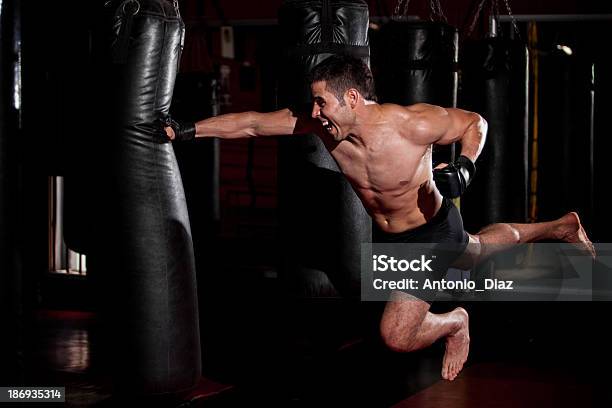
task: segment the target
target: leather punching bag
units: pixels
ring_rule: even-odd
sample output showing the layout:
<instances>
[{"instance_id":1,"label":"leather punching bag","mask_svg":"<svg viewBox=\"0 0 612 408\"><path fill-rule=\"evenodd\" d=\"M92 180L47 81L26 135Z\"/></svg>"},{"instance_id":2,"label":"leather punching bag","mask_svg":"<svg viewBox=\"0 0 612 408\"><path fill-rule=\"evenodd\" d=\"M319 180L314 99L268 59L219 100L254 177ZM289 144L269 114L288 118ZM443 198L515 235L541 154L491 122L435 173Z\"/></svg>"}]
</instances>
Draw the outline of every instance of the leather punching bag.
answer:
<instances>
[{"instance_id":1,"label":"leather punching bag","mask_svg":"<svg viewBox=\"0 0 612 408\"><path fill-rule=\"evenodd\" d=\"M485 39L465 46L463 57L462 91L460 101L460 107L480 113L488 122L487 140L482 153L476 163L477 174L466 193L461 197L464 223L468 231L477 231L487 225L498 222L527 222L528 186L528 65L527 48L519 41L498 38ZM487 205L481 205L486 201Z\"/></svg>"},{"instance_id":2,"label":"leather punching bag","mask_svg":"<svg viewBox=\"0 0 612 408\"><path fill-rule=\"evenodd\" d=\"M436 22L411 22L391 21L382 27L376 38L377 52L373 53L378 95L381 102L408 105L419 103L428 103L448 107L456 106L457 80L456 70L458 46L458 34L456 29L448 24Z\"/></svg>"},{"instance_id":3,"label":"leather punching bag","mask_svg":"<svg viewBox=\"0 0 612 408\"><path fill-rule=\"evenodd\" d=\"M111 151L108 163L113 193L106 201L112 211L112 219L104 227L110 245L97 250L109 250L106 256L107 270L101 271L109 291L106 301L112 309L109 324L117 343L114 351L117 356L114 375L117 389L125 393L151 395L177 392L195 386L201 374L201 360L194 256L189 220L181 178L172 146L167 140L160 119L168 114L183 41L184 29L176 1L162 0L128 0L109 3L111 22L109 66L111 101L114 114L107 139Z\"/></svg>"},{"instance_id":4,"label":"leather punching bag","mask_svg":"<svg viewBox=\"0 0 612 408\"><path fill-rule=\"evenodd\" d=\"M593 161L596 151L605 147L603 143L595 143L594 127L591 122L595 112L594 101L591 95L593 76L593 63L587 59L582 59L558 51L539 56L539 90L538 123L539 127L538 138L537 199L537 219L542 221L557 218L569 211L577 211L586 229L590 232L592 224L601 224L606 217L595 221L592 217L594 188L593 184ZM605 80L605 75L600 75L596 80ZM607 181L600 188L606 190Z\"/></svg>"},{"instance_id":5,"label":"leather punching bag","mask_svg":"<svg viewBox=\"0 0 612 408\"><path fill-rule=\"evenodd\" d=\"M279 200L282 241L287 244L283 249L285 276L290 282L298 296L313 297L347 296L358 297L360 288L360 257L361 243L371 241L371 221L360 201L317 135L297 135L293 137L281 138L279 148ZM346 53L369 61L368 30L369 17L367 4L363 1L304 1L286 0L280 11L279 20L285 43L286 58L279 93L281 107L290 107L297 111L310 112L312 100L308 75L311 69L332 54Z\"/></svg>"}]
</instances>

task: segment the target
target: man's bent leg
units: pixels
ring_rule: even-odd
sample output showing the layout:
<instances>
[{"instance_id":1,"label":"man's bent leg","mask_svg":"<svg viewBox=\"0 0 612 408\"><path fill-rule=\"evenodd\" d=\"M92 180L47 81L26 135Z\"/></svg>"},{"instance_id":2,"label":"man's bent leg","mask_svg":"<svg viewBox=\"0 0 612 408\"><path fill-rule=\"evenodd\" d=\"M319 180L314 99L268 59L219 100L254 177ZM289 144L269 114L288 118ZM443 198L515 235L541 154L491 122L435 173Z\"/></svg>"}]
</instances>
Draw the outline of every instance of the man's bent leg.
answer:
<instances>
[{"instance_id":1,"label":"man's bent leg","mask_svg":"<svg viewBox=\"0 0 612 408\"><path fill-rule=\"evenodd\" d=\"M467 358L469 350L469 338L468 315L464 309L458 308L448 313L442 314L435 314L428 312L430 304L401 292L393 292L390 300L386 305L380 324L381 337L387 346L394 351L407 352L418 350L429 346L442 337L446 338L446 350L443 361L442 377L449 380L454 380L462 368Z\"/></svg>"}]
</instances>

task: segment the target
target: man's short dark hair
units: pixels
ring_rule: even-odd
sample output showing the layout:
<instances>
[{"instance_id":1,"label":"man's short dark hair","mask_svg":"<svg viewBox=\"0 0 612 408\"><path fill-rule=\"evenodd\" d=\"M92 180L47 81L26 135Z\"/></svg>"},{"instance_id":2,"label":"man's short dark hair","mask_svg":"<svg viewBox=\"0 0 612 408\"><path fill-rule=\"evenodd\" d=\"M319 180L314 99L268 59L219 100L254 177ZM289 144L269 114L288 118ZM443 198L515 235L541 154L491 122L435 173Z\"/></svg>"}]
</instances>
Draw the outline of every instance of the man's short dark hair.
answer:
<instances>
[{"instance_id":1,"label":"man's short dark hair","mask_svg":"<svg viewBox=\"0 0 612 408\"><path fill-rule=\"evenodd\" d=\"M343 97L346 91L351 88L357 89L366 100L376 100L375 88L374 83L373 76L367 64L360 59L346 55L333 55L323 61L313 68L310 74L310 83L321 81L325 81L327 89L334 94L341 104L345 103Z\"/></svg>"}]
</instances>

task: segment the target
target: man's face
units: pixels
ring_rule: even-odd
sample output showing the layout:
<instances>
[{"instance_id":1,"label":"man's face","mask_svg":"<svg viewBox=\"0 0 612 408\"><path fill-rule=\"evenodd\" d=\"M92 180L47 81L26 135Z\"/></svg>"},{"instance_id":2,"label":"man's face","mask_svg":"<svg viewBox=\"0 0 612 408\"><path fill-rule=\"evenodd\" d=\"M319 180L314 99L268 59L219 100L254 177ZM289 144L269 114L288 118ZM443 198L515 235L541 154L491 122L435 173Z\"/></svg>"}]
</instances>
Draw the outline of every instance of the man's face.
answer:
<instances>
[{"instance_id":1,"label":"man's face","mask_svg":"<svg viewBox=\"0 0 612 408\"><path fill-rule=\"evenodd\" d=\"M350 107L346 100L346 96L344 96L344 104L340 103L335 95L327 90L325 81L318 81L311 84L311 88L313 99L312 117L320 120L324 128L336 141L340 141L347 137L346 130L351 123L354 116Z\"/></svg>"}]
</instances>

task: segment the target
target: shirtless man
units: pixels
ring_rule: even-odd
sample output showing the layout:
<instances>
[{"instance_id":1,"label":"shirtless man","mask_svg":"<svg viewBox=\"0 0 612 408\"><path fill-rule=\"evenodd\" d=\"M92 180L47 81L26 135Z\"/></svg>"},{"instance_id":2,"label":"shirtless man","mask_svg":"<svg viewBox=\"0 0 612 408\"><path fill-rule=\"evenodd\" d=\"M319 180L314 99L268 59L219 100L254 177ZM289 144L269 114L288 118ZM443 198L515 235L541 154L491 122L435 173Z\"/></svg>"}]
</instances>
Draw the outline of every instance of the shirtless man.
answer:
<instances>
[{"instance_id":1,"label":"shirtless man","mask_svg":"<svg viewBox=\"0 0 612 408\"><path fill-rule=\"evenodd\" d=\"M174 123L165 129L170 138L181 140L196 137L216 137L228 139L309 133L317 133L356 192L374 222L375 236L386 242L449 242L458 244L465 249L454 265L473 265L488 255L485 244L511 244L553 239L584 244L592 252L592 247L576 213L569 213L556 221L530 224L492 224L473 235L465 233L459 212L448 198L460 195L465 189L474 173L474 163L481 152L485 141L487 122L476 113L424 104L405 106L376 103L372 75L368 67L361 60L335 55L314 68L311 76L312 106L311 117L295 115L289 108L269 113L246 112L217 116L190 125ZM386 345L396 351L407 352L427 347L440 338L445 338L446 347L441 374L446 380L454 380L462 368L468 356L469 344L468 314L462 307L445 314L429 313L429 303L396 290L386 305L380 324L380 334ZM448 144L461 142L461 156L453 163L432 170L432 144ZM468 242L484 244L467 246Z\"/></svg>"}]
</instances>

